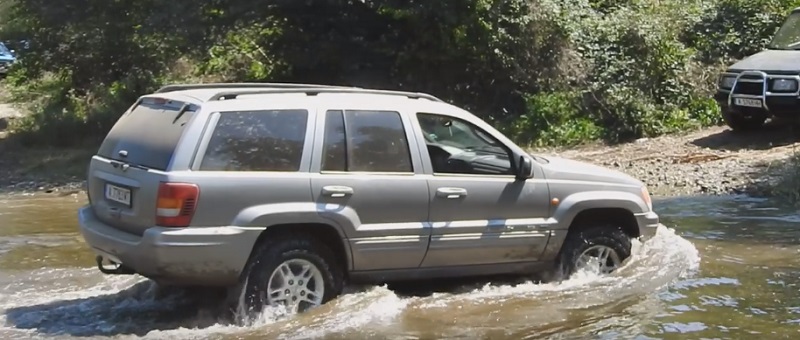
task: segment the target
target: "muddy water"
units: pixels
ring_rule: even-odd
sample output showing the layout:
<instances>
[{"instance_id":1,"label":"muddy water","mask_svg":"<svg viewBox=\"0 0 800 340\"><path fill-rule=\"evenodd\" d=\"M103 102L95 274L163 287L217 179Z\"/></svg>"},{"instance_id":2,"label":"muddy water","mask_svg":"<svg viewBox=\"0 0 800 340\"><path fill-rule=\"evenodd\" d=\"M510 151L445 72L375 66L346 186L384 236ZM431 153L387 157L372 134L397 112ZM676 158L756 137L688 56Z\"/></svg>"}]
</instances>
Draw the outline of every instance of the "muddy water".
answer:
<instances>
[{"instance_id":1,"label":"muddy water","mask_svg":"<svg viewBox=\"0 0 800 340\"><path fill-rule=\"evenodd\" d=\"M656 207L669 229L661 229L655 238L643 244L636 242L632 260L614 276L600 278L586 272L559 284L463 282L441 288L422 284L411 291L384 286L354 287L337 301L300 316L284 317L277 311L268 311L245 327L234 326L225 318L216 298L183 292L168 293L156 300L154 286L138 276L103 276L92 267L92 256L76 232L75 209L84 203L83 197L50 198L4 197L0 199L0 339L60 338L102 338L295 339L316 338L339 339L428 339L451 338L521 339L525 338L588 339L627 339L742 338L756 336L765 339L800 337L800 216L792 209L776 207L773 202L739 198L684 198L656 201Z\"/></svg>"}]
</instances>

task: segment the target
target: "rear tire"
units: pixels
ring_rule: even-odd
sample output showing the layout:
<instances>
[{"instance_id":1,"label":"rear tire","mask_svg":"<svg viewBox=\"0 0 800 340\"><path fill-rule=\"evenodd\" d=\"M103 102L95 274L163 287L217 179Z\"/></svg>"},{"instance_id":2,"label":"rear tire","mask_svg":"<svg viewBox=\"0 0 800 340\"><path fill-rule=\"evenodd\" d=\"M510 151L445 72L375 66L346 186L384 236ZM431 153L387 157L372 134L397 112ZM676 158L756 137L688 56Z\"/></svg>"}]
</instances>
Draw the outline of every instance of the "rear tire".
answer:
<instances>
[{"instance_id":1,"label":"rear tire","mask_svg":"<svg viewBox=\"0 0 800 340\"><path fill-rule=\"evenodd\" d=\"M248 272L241 283L240 291L244 293L240 308L244 308L244 316L255 316L267 306L274 305L284 305L288 313L299 313L326 303L341 294L343 287L343 273L332 250L325 245L306 235L294 234L263 242L255 251L248 266Z\"/></svg>"},{"instance_id":2,"label":"rear tire","mask_svg":"<svg viewBox=\"0 0 800 340\"><path fill-rule=\"evenodd\" d=\"M608 268L614 262L614 267L608 272L603 273L600 267L602 275L615 271L626 260L631 256L631 238L623 231L619 228L612 226L593 226L576 232L574 231L570 232L562 247L562 250L558 262L558 268L563 279L567 279L575 273L580 267L582 259L602 256L601 249L608 251L605 263L599 263L600 266L604 265Z\"/></svg>"},{"instance_id":3,"label":"rear tire","mask_svg":"<svg viewBox=\"0 0 800 340\"><path fill-rule=\"evenodd\" d=\"M728 126L735 132L754 131L760 129L764 124L768 116L761 114L757 114L750 116L746 116L732 112L730 109L722 109L722 115L723 119Z\"/></svg>"}]
</instances>

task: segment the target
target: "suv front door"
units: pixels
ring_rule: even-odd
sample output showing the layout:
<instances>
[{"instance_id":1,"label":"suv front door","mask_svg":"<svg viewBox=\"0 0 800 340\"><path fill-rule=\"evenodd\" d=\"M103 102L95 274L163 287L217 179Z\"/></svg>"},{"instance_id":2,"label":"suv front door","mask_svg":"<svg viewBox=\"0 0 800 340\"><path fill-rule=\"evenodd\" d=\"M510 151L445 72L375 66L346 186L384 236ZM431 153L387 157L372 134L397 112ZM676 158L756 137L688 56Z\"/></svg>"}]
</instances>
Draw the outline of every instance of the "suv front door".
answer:
<instances>
[{"instance_id":1,"label":"suv front door","mask_svg":"<svg viewBox=\"0 0 800 340\"><path fill-rule=\"evenodd\" d=\"M425 177L414 171L421 168L421 160L418 153L409 151L418 149L412 132L406 129L409 118L395 111L387 110L330 110L319 116L317 136L325 135L315 143L315 158L312 164L312 191L319 213L340 226L346 235L353 255L353 270L358 271L418 268L426 252L431 230L426 223L428 216L428 184Z\"/></svg>"},{"instance_id":2,"label":"suv front door","mask_svg":"<svg viewBox=\"0 0 800 340\"><path fill-rule=\"evenodd\" d=\"M546 183L535 178L524 181L515 178L510 150L488 133L467 121L444 114L417 113L417 119L427 145L420 150L424 160L427 154L430 164L425 171L433 174L429 179L430 217L432 232L429 249L421 267L439 267L461 265L517 263L538 261L549 239L549 231L543 229L549 214L549 192Z\"/></svg>"}]
</instances>

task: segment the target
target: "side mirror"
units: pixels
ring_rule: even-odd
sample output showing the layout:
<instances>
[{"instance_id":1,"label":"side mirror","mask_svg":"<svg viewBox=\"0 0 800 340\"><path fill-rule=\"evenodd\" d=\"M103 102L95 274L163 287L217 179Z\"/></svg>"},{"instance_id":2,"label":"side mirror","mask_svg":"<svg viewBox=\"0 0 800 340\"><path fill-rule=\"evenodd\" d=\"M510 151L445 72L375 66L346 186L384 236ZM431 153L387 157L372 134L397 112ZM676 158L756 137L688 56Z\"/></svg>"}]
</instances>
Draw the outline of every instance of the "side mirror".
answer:
<instances>
[{"instance_id":1,"label":"side mirror","mask_svg":"<svg viewBox=\"0 0 800 340\"><path fill-rule=\"evenodd\" d=\"M520 155L518 164L517 169L516 178L521 180L525 180L533 177L533 166L531 158L524 155Z\"/></svg>"},{"instance_id":2,"label":"side mirror","mask_svg":"<svg viewBox=\"0 0 800 340\"><path fill-rule=\"evenodd\" d=\"M9 51L12 55L15 54L15 49L14 51L13 49Z\"/></svg>"}]
</instances>

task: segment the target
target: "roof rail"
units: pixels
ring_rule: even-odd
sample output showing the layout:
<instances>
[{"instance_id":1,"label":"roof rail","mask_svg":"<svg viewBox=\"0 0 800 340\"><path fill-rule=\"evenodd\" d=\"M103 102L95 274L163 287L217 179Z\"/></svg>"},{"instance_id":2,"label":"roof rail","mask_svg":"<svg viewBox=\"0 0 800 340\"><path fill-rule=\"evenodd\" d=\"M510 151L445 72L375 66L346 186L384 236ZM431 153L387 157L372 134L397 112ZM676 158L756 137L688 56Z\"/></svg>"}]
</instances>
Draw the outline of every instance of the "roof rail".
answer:
<instances>
[{"instance_id":1,"label":"roof rail","mask_svg":"<svg viewBox=\"0 0 800 340\"><path fill-rule=\"evenodd\" d=\"M403 96L414 99L426 99L437 102L445 102L442 100L429 94L423 93L410 92L386 90L379 90L350 87L310 87L306 88L288 88L274 89L252 90L226 91L220 92L212 96L209 101L234 99L241 95L266 94L299 93L304 93L310 96L314 96L321 93L342 93L365 94L375 94L386 95Z\"/></svg>"},{"instance_id":2,"label":"roof rail","mask_svg":"<svg viewBox=\"0 0 800 340\"><path fill-rule=\"evenodd\" d=\"M248 83L211 83L189 84L177 84L165 85L154 93L161 93L185 90L200 89L212 89L241 88L264 89L279 89L302 88L349 88L344 86L309 84L287 83L259 83L252 82Z\"/></svg>"}]
</instances>

